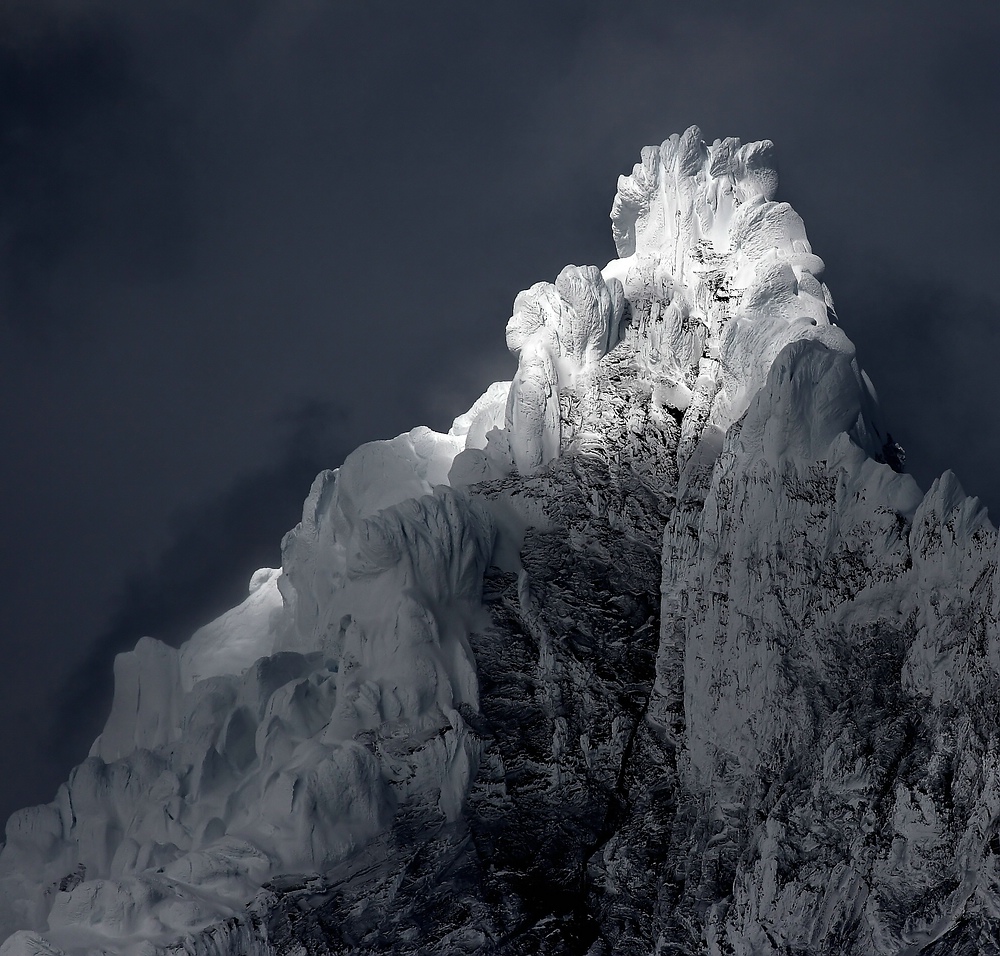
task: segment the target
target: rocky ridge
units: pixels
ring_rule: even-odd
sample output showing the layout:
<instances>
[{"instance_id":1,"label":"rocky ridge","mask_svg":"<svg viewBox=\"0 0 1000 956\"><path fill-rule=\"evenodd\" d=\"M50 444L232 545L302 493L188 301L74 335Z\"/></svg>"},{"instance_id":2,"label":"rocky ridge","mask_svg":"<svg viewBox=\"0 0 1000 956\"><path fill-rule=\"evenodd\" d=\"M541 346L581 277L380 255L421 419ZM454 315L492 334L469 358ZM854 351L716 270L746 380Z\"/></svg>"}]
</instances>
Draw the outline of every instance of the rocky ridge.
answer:
<instances>
[{"instance_id":1,"label":"rocky ridge","mask_svg":"<svg viewBox=\"0 0 1000 956\"><path fill-rule=\"evenodd\" d=\"M148 637L116 662L116 699L105 731L52 803L13 815L0 861L2 955L52 953L545 953L880 954L1000 952L1000 762L996 704L1000 666L1000 543L985 513L948 472L924 495L901 469L902 453L881 426L875 395L839 322L800 217L779 201L771 143L705 142L695 127L643 152L639 165L620 180L611 218L619 257L602 269L574 266L518 295L506 334L519 366L512 383L496 383L444 436L424 428L361 448L315 482L277 570L257 572L247 602L201 630L178 651Z\"/></svg>"}]
</instances>

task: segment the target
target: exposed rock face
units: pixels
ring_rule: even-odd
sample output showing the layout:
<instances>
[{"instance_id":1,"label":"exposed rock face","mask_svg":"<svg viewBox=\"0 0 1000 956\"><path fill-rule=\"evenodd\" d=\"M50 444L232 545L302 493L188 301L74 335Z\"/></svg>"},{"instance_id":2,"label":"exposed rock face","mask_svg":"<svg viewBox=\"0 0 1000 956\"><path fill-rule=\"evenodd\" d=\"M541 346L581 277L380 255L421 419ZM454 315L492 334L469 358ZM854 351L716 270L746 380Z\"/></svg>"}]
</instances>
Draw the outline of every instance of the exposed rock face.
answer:
<instances>
[{"instance_id":1,"label":"exposed rock face","mask_svg":"<svg viewBox=\"0 0 1000 956\"><path fill-rule=\"evenodd\" d=\"M521 953L903 954L1000 953L999 535L949 472L924 495L900 469L901 452L882 431L873 391L841 329L799 216L777 201L771 143L704 142L695 128L643 151L641 164L620 182L611 217L620 257L603 269L575 266L517 296L506 336L520 363L513 383L495 383L446 436L423 429L362 447L315 482L277 570L257 572L247 602L201 630L179 652L146 637L116 664L116 701L105 731L52 804L15 813L0 861L3 955L71 952L248 954Z\"/></svg>"}]
</instances>

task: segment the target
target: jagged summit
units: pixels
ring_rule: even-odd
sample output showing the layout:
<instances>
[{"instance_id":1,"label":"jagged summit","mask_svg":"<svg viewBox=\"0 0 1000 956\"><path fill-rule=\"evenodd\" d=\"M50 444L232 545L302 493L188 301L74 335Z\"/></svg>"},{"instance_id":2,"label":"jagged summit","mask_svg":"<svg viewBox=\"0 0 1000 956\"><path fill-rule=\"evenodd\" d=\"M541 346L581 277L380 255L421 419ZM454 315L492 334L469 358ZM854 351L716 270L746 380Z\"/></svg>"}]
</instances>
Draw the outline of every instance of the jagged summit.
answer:
<instances>
[{"instance_id":1,"label":"jagged summit","mask_svg":"<svg viewBox=\"0 0 1000 956\"><path fill-rule=\"evenodd\" d=\"M582 953L1000 953L1000 728L995 707L1000 667L998 536L985 514L948 473L923 496L879 423L874 393L837 318L800 218L779 201L771 143L705 142L694 128L644 152L632 175L621 177L611 216L619 257L603 268L573 266L517 295L505 335L519 362L514 381L494 383L445 436L425 428L357 448L338 469L319 474L282 549L282 567L256 573L247 600L173 649L150 637L116 660L114 707L102 734L51 804L12 815L0 863L1 955L17 954Z\"/></svg>"},{"instance_id":2,"label":"jagged summit","mask_svg":"<svg viewBox=\"0 0 1000 956\"><path fill-rule=\"evenodd\" d=\"M506 474L511 460L521 474L534 474L581 435L576 416L580 397L605 356L621 343L638 378L651 388L652 405L679 412L684 430L678 456L682 465L700 443L708 460L718 453L725 431L743 415L782 349L801 338L815 339L831 350L854 358L854 347L838 327L831 294L821 279L825 263L812 251L801 219L788 204L773 201L778 182L769 141L746 145L731 137L706 146L696 126L656 147L646 147L631 175L620 177L611 216L619 257L604 268L567 266L553 283L540 282L518 295L507 329L508 346L519 353L519 367L509 393L504 432L485 456L492 465L466 453L457 474L465 481ZM886 443L875 426L876 404L870 384L856 367L865 416L857 422L855 438L878 458Z\"/></svg>"},{"instance_id":3,"label":"jagged summit","mask_svg":"<svg viewBox=\"0 0 1000 956\"><path fill-rule=\"evenodd\" d=\"M816 338L834 350L853 353L853 348L836 325L832 298L821 278L825 263L812 252L802 220L788 204L773 202L778 180L770 141L746 144L730 137L707 146L695 126L680 136L674 135L659 147L646 147L631 176L620 177L611 217L619 258L604 271L621 279L630 303L653 299L660 308L649 313L647 361L665 376L691 380L691 368L716 383L706 424L723 432L740 417L762 384L776 355L787 344L802 337Z\"/></svg>"}]
</instances>

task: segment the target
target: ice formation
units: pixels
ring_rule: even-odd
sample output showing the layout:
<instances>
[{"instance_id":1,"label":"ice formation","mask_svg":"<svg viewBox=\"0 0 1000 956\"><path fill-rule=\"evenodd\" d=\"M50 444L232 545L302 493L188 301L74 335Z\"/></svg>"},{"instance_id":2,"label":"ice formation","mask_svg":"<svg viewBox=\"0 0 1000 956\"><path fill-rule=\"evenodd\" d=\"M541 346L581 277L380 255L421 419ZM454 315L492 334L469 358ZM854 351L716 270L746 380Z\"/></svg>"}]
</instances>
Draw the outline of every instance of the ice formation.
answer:
<instances>
[{"instance_id":1,"label":"ice formation","mask_svg":"<svg viewBox=\"0 0 1000 956\"><path fill-rule=\"evenodd\" d=\"M695 128L642 151L641 163L620 180L611 216L618 257L604 268L571 266L516 296L506 338L519 363L512 382L494 383L445 436L425 428L361 447L313 483L299 524L283 540L281 568L257 571L247 601L195 633L179 651L147 637L115 663L115 701L104 731L52 803L13 814L0 860L0 954L538 953L887 954L1000 953L1000 542L985 513L948 472L923 495L882 426L873 390L841 328L800 217L779 201L771 143L705 142Z\"/></svg>"}]
</instances>

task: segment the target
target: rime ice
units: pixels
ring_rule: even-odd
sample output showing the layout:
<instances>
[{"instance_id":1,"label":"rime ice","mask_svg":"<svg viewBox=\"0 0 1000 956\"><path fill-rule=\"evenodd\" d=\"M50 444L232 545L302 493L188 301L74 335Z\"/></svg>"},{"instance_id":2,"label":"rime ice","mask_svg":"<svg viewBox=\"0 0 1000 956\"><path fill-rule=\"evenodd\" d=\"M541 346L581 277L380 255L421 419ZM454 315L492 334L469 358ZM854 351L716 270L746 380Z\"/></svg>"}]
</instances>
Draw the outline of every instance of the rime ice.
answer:
<instances>
[{"instance_id":1,"label":"rime ice","mask_svg":"<svg viewBox=\"0 0 1000 956\"><path fill-rule=\"evenodd\" d=\"M148 636L115 662L115 700L105 730L51 804L14 813L0 860L0 954L127 953L473 952L908 953L995 952L1000 926L999 544L995 527L949 472L924 495L898 465L871 387L839 322L800 217L777 194L771 143L706 142L694 127L642 152L640 164L619 182L611 216L618 257L603 268L572 265L516 296L505 334L519 364L512 382L495 382L445 436L424 428L361 447L313 483L299 524L283 539L281 568L257 571L245 602L199 630L177 651Z\"/></svg>"}]
</instances>

